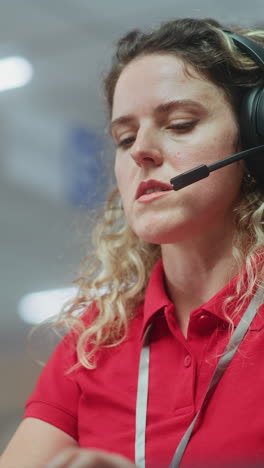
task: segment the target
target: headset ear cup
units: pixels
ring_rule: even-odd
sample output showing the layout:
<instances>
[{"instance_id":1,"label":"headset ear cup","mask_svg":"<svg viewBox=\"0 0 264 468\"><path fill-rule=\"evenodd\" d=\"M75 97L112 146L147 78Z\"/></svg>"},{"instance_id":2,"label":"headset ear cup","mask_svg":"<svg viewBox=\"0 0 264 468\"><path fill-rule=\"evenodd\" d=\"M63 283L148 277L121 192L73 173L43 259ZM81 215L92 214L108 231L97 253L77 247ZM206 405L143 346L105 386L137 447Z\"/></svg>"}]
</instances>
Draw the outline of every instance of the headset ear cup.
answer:
<instances>
[{"instance_id":1,"label":"headset ear cup","mask_svg":"<svg viewBox=\"0 0 264 468\"><path fill-rule=\"evenodd\" d=\"M260 90L258 98L257 111L257 131L259 135L260 140L259 141L260 143L258 144L264 144L264 88L263 86Z\"/></svg>"},{"instance_id":2,"label":"headset ear cup","mask_svg":"<svg viewBox=\"0 0 264 468\"><path fill-rule=\"evenodd\" d=\"M249 148L254 147L260 145L264 143L264 87L256 87L249 90L245 95L242 100L240 110L240 125L241 139L243 148Z\"/></svg>"},{"instance_id":3,"label":"headset ear cup","mask_svg":"<svg viewBox=\"0 0 264 468\"><path fill-rule=\"evenodd\" d=\"M246 93L242 100L240 111L240 130L243 149L254 147L264 144L264 87L255 87ZM264 191L264 154L260 153L250 157L250 155L246 160L246 164L251 174L256 180L260 188Z\"/></svg>"}]
</instances>

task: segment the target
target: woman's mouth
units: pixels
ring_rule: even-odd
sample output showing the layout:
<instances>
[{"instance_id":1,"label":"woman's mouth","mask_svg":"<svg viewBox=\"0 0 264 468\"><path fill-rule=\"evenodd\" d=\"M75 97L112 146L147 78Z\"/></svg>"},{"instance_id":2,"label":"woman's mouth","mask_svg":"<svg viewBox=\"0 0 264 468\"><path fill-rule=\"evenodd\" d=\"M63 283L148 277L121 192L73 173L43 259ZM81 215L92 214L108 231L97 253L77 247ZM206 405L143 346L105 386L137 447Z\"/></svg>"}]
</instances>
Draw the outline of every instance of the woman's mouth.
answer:
<instances>
[{"instance_id":1,"label":"woman's mouth","mask_svg":"<svg viewBox=\"0 0 264 468\"><path fill-rule=\"evenodd\" d=\"M168 194L168 192L169 192L173 191L172 186L161 181L150 179L151 180L144 181L139 184L136 195L136 200L142 203L149 202L156 199L164 196Z\"/></svg>"}]
</instances>

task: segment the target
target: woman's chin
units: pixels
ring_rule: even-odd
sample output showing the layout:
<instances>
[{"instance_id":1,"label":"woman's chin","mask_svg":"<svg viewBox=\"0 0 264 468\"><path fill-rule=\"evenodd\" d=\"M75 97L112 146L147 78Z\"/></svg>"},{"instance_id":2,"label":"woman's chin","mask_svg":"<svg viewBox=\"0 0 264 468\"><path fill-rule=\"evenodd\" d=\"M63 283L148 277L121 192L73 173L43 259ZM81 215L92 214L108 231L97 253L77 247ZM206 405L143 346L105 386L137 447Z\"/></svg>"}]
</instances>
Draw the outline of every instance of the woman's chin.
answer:
<instances>
[{"instance_id":1,"label":"woman's chin","mask_svg":"<svg viewBox=\"0 0 264 468\"><path fill-rule=\"evenodd\" d=\"M146 229L138 229L134 231L137 236L143 240L147 242L160 245L165 244L172 244L186 240L186 233L181 232L179 229L171 231L164 229L164 230L157 226L152 226Z\"/></svg>"}]
</instances>

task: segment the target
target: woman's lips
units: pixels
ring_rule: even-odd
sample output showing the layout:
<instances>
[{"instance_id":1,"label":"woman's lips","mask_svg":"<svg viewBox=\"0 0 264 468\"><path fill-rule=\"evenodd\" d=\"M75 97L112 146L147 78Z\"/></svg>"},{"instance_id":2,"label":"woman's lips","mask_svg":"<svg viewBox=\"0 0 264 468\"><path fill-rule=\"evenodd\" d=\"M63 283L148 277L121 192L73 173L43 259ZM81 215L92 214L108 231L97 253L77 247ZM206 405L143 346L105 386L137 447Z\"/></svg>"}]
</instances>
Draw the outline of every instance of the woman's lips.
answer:
<instances>
[{"instance_id":1,"label":"woman's lips","mask_svg":"<svg viewBox=\"0 0 264 468\"><path fill-rule=\"evenodd\" d=\"M150 180L142 181L139 185L136 194L136 200L140 199L144 196L155 195L159 194L159 195L167 192L172 190L172 186L159 180L149 179ZM152 191L153 189L153 192L147 193L146 192Z\"/></svg>"},{"instance_id":2,"label":"woman's lips","mask_svg":"<svg viewBox=\"0 0 264 468\"><path fill-rule=\"evenodd\" d=\"M152 201L165 196L174 190L170 189L172 190L161 191L157 191L150 193L146 194L146 193L141 195L137 200L140 203L147 203L152 202Z\"/></svg>"}]
</instances>

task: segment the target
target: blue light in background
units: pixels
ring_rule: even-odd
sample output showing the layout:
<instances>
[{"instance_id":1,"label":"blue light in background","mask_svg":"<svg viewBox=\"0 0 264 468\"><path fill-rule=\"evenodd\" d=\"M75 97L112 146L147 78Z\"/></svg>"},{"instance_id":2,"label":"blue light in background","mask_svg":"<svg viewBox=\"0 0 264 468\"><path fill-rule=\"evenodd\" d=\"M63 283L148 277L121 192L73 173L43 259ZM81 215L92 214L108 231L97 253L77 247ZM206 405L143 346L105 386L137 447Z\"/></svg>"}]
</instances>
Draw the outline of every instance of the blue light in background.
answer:
<instances>
[{"instance_id":1,"label":"blue light in background","mask_svg":"<svg viewBox=\"0 0 264 468\"><path fill-rule=\"evenodd\" d=\"M71 128L66 138L66 147L63 156L63 171L65 175L65 195L67 203L80 208L93 208L105 200L106 194L105 180L107 176L105 166L104 168L102 153L103 155L105 145L104 138L100 136L91 130L81 126L77 126Z\"/></svg>"}]
</instances>

